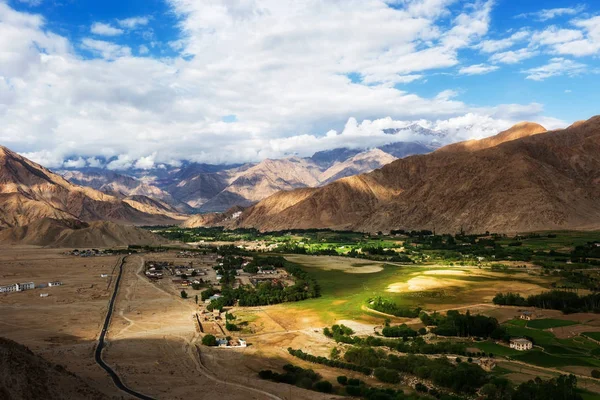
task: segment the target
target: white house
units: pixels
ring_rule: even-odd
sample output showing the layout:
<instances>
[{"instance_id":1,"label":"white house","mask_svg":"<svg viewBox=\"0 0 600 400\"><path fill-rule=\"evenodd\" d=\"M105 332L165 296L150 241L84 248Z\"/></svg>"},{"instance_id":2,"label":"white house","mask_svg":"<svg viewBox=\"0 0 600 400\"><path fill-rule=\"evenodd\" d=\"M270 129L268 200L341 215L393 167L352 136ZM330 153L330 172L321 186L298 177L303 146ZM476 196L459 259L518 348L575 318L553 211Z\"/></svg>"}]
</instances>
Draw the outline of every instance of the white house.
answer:
<instances>
[{"instance_id":1,"label":"white house","mask_svg":"<svg viewBox=\"0 0 600 400\"><path fill-rule=\"evenodd\" d=\"M510 348L520 351L523 351L532 349L533 345L531 341L527 339L521 338L517 338L519 339L511 339L510 342Z\"/></svg>"},{"instance_id":2,"label":"white house","mask_svg":"<svg viewBox=\"0 0 600 400\"><path fill-rule=\"evenodd\" d=\"M13 285L6 285L0 286L0 293L16 292L17 290L17 285L15 284L11 284Z\"/></svg>"},{"instance_id":3,"label":"white house","mask_svg":"<svg viewBox=\"0 0 600 400\"><path fill-rule=\"evenodd\" d=\"M36 288L34 282L27 282L25 283L16 283L12 285L8 285L0 286L0 293L11 292L16 292L28 290Z\"/></svg>"},{"instance_id":4,"label":"white house","mask_svg":"<svg viewBox=\"0 0 600 400\"><path fill-rule=\"evenodd\" d=\"M55 281L53 282L49 282L48 285L50 287L61 286L62 284L63 283L59 281Z\"/></svg>"}]
</instances>

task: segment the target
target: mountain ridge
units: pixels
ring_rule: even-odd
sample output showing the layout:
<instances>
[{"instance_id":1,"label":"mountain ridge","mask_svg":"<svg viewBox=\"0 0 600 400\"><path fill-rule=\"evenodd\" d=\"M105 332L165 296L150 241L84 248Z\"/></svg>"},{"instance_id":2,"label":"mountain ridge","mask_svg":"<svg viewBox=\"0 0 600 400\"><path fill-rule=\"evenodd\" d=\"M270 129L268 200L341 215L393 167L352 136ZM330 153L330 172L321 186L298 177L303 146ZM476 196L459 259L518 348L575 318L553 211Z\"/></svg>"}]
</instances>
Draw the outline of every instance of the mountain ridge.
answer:
<instances>
[{"instance_id":1,"label":"mountain ridge","mask_svg":"<svg viewBox=\"0 0 600 400\"><path fill-rule=\"evenodd\" d=\"M584 123L566 129L542 133L539 125L517 126L485 140L478 145L453 144L429 154L412 156L397 160L373 172L342 179L317 189L305 189L278 193L249 208L230 226L268 230L323 228L374 231L396 229L435 229L439 232L455 233L462 229L472 232L499 231L524 231L548 229L583 229L600 228L600 195L598 186L600 171L593 180L588 175L600 170L600 117L594 117Z\"/></svg>"}]
</instances>

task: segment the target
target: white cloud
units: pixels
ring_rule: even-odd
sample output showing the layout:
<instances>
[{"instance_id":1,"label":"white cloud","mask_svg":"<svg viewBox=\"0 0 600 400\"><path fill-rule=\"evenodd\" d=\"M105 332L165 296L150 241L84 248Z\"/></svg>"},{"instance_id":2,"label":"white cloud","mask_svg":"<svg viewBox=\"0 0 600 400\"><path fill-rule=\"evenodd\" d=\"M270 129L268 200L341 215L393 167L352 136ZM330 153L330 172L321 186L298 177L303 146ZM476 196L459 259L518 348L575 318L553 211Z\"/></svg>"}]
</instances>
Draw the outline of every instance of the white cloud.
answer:
<instances>
[{"instance_id":1,"label":"white cloud","mask_svg":"<svg viewBox=\"0 0 600 400\"><path fill-rule=\"evenodd\" d=\"M579 5L574 7L570 7L547 9L543 9L537 12L520 14L515 17L520 18L526 18L531 17L539 21L545 21L556 18L562 16L566 16L575 15L585 10L585 5Z\"/></svg>"},{"instance_id":2,"label":"white cloud","mask_svg":"<svg viewBox=\"0 0 600 400\"><path fill-rule=\"evenodd\" d=\"M103 166L103 162L99 159L94 157L90 157L86 159L86 162L87 166L91 167L98 168Z\"/></svg>"},{"instance_id":3,"label":"white cloud","mask_svg":"<svg viewBox=\"0 0 600 400\"><path fill-rule=\"evenodd\" d=\"M552 58L548 64L538 67L529 69L522 72L527 74L526 79L541 81L551 77L564 75L569 76L576 76L586 71L587 67L586 65L568 59L560 58Z\"/></svg>"},{"instance_id":4,"label":"white cloud","mask_svg":"<svg viewBox=\"0 0 600 400\"><path fill-rule=\"evenodd\" d=\"M513 46L517 43L527 39L530 35L529 31L522 30L515 33L507 38L496 40L485 40L481 42L478 46L482 52L487 53L495 53L499 51L504 50Z\"/></svg>"},{"instance_id":5,"label":"white cloud","mask_svg":"<svg viewBox=\"0 0 600 400\"><path fill-rule=\"evenodd\" d=\"M82 168L86 166L87 164L86 160L81 157L77 157L79 158L67 160L62 165L66 168Z\"/></svg>"},{"instance_id":6,"label":"white cloud","mask_svg":"<svg viewBox=\"0 0 600 400\"><path fill-rule=\"evenodd\" d=\"M588 19L582 19L573 21L573 25L581 29L585 32L585 36L576 40L562 42L555 45L554 49L557 53L565 55L584 56L596 55L600 54L600 16L596 16Z\"/></svg>"},{"instance_id":7,"label":"white cloud","mask_svg":"<svg viewBox=\"0 0 600 400\"><path fill-rule=\"evenodd\" d=\"M562 29L555 26L551 26L542 31L534 33L532 37L532 41L534 44L549 45L553 45L568 42L579 39L583 38L582 32L578 30L568 29Z\"/></svg>"},{"instance_id":8,"label":"white cloud","mask_svg":"<svg viewBox=\"0 0 600 400\"><path fill-rule=\"evenodd\" d=\"M52 33L41 16L15 11L0 0L0 119L0 139L18 151L28 154L50 166L62 166L64 160L85 159L89 166L102 165L99 159L110 159L109 168L118 169L172 163L182 159L207 162L243 162L281 156L294 151L306 156L317 150L355 143L365 144L390 139L377 130L377 126L403 126L417 120L434 127L463 117L477 125L462 127L456 137L474 136L523 119L538 119L544 111L540 105L509 105L478 109L459 101L451 90L432 97L417 96L401 85L461 64L461 51L472 48L487 34L492 2L473 1L457 12L456 2L437 0L406 1L403 9L390 8L385 0L356 0L300 3L290 0L239 1L219 0L168 0L179 21L182 34L178 46L184 56L169 58L135 57L131 48L107 41L85 38L74 47L67 38ZM236 115L235 122L223 123L223 115ZM341 131L345 124L349 130L344 134L325 134L333 130ZM350 73L361 77L362 82L351 82Z\"/></svg>"},{"instance_id":9,"label":"white cloud","mask_svg":"<svg viewBox=\"0 0 600 400\"><path fill-rule=\"evenodd\" d=\"M112 60L121 57L125 57L130 55L131 51L129 47L125 46L118 45L110 42L87 38L82 39L82 47L87 50L99 55L108 60Z\"/></svg>"},{"instance_id":10,"label":"white cloud","mask_svg":"<svg viewBox=\"0 0 600 400\"><path fill-rule=\"evenodd\" d=\"M93 34L107 36L115 36L123 34L125 32L121 29L119 29L114 27L109 24L107 24L99 22L94 22L91 27L90 30Z\"/></svg>"},{"instance_id":11,"label":"white cloud","mask_svg":"<svg viewBox=\"0 0 600 400\"><path fill-rule=\"evenodd\" d=\"M134 168L138 169L142 169L146 170L151 169L155 166L155 162L154 160L156 156L156 153L154 153L148 156L139 158L134 164Z\"/></svg>"},{"instance_id":12,"label":"white cloud","mask_svg":"<svg viewBox=\"0 0 600 400\"><path fill-rule=\"evenodd\" d=\"M138 49L139 54L144 55L149 53L149 48L145 45L140 45Z\"/></svg>"},{"instance_id":13,"label":"white cloud","mask_svg":"<svg viewBox=\"0 0 600 400\"><path fill-rule=\"evenodd\" d=\"M494 63L515 64L527 59L537 56L540 52L527 48L523 48L518 50L512 51L508 51L494 54L490 57L490 61Z\"/></svg>"},{"instance_id":14,"label":"white cloud","mask_svg":"<svg viewBox=\"0 0 600 400\"><path fill-rule=\"evenodd\" d=\"M149 22L149 17L144 16L141 16L137 17L133 17L124 19L120 19L116 21L120 26L129 30L135 29L140 26L144 26L148 24Z\"/></svg>"},{"instance_id":15,"label":"white cloud","mask_svg":"<svg viewBox=\"0 0 600 400\"><path fill-rule=\"evenodd\" d=\"M28 5L34 7L38 6L42 4L43 0L17 0L21 3L27 4Z\"/></svg>"},{"instance_id":16,"label":"white cloud","mask_svg":"<svg viewBox=\"0 0 600 400\"><path fill-rule=\"evenodd\" d=\"M459 74L466 75L478 75L485 74L498 70L499 68L498 66L482 64L475 64L477 65L472 65L465 67L460 68L459 70Z\"/></svg>"}]
</instances>

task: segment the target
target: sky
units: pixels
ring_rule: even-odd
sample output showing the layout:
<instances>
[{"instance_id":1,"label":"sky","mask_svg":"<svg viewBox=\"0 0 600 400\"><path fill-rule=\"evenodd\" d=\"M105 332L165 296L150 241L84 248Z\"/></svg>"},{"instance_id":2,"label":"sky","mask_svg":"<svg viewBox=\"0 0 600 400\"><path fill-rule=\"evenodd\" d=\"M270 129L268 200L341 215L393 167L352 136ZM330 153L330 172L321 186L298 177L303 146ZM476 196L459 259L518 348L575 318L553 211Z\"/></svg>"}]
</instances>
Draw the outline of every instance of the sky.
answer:
<instances>
[{"instance_id":1,"label":"sky","mask_svg":"<svg viewBox=\"0 0 600 400\"><path fill-rule=\"evenodd\" d=\"M317 151L341 147L372 147L399 140L425 140L412 130L402 130L396 135L385 135L383 129L407 127L414 123L443 133L447 142L490 136L523 120L539 122L549 130L564 127L598 113L600 81L600 5L598 1L433 0L0 0L0 143L50 168L96 166L119 170L131 168L151 169L187 161L214 163L239 163L293 155L308 156Z\"/></svg>"}]
</instances>

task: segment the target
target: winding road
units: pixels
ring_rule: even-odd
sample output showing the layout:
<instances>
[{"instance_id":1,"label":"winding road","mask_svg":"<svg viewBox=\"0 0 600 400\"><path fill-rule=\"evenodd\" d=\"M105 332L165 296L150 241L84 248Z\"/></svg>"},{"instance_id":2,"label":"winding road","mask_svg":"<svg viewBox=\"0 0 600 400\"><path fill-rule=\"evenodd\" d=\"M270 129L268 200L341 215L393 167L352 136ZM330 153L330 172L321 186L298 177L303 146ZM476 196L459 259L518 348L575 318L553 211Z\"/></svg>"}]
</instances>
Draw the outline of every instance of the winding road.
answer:
<instances>
[{"instance_id":1,"label":"winding road","mask_svg":"<svg viewBox=\"0 0 600 400\"><path fill-rule=\"evenodd\" d=\"M120 263L118 276L115 285L114 291L109 302L106 318L100 335L98 341L95 352L95 362L101 367L110 375L116 387L134 397L143 400L156 400L151 397L144 395L133 390L124 385L121 379L118 375L102 358L102 351L105 345L105 339L110 323L112 314L114 310L114 304L117 296L123 270L123 266L127 257L127 255L121 259Z\"/></svg>"}]
</instances>

